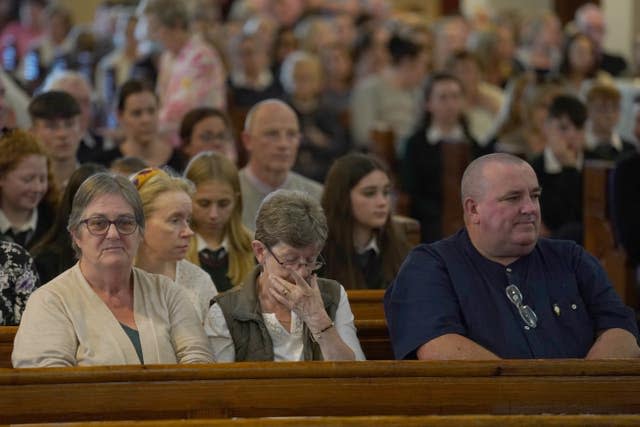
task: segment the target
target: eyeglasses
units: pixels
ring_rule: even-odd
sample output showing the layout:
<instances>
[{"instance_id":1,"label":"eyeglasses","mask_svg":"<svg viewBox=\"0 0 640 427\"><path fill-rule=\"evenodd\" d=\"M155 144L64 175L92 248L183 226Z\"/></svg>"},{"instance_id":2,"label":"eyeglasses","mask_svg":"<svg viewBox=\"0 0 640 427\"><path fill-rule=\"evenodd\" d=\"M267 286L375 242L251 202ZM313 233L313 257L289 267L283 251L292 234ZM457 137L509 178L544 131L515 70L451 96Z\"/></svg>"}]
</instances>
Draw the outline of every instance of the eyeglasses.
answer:
<instances>
[{"instance_id":1,"label":"eyeglasses","mask_svg":"<svg viewBox=\"0 0 640 427\"><path fill-rule=\"evenodd\" d=\"M269 247L265 245L267 250L273 257L276 262L282 267L288 270L294 270L300 266L310 269L312 273L315 273L322 268L325 264L324 260L320 254L314 261L308 262L301 262L298 260L284 261L280 261L276 255L272 251Z\"/></svg>"},{"instance_id":2,"label":"eyeglasses","mask_svg":"<svg viewBox=\"0 0 640 427\"><path fill-rule=\"evenodd\" d=\"M134 217L128 216L121 216L112 221L105 217L97 216L80 221L80 224L85 224L90 234L97 236L102 236L107 234L110 227L113 224L121 235L129 235L135 232L138 226L138 225Z\"/></svg>"},{"instance_id":3,"label":"eyeglasses","mask_svg":"<svg viewBox=\"0 0 640 427\"><path fill-rule=\"evenodd\" d=\"M227 132L221 132L217 133L211 132L203 132L203 133L196 135L198 136L196 137L205 142L210 142L214 141L221 142L226 142L230 140L231 138L230 134Z\"/></svg>"},{"instance_id":4,"label":"eyeglasses","mask_svg":"<svg viewBox=\"0 0 640 427\"><path fill-rule=\"evenodd\" d=\"M536 328L538 319L536 314L530 306L523 304L523 295L519 289L516 285L510 284L512 285L507 286L505 290L507 296L511 302L515 305L519 312L520 316L527 326L531 328Z\"/></svg>"}]
</instances>

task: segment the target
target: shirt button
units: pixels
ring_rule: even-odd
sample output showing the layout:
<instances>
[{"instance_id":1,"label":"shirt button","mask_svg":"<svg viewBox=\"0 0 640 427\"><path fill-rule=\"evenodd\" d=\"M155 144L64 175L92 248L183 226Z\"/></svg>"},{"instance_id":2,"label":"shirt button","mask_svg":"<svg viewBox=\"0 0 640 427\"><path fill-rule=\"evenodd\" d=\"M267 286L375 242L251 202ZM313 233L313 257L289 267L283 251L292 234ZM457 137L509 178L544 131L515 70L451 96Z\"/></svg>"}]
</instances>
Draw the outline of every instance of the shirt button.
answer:
<instances>
[{"instance_id":1,"label":"shirt button","mask_svg":"<svg viewBox=\"0 0 640 427\"><path fill-rule=\"evenodd\" d=\"M529 329L530 331L530 328L527 324L526 326L525 324L524 329L528 331Z\"/></svg>"},{"instance_id":2,"label":"shirt button","mask_svg":"<svg viewBox=\"0 0 640 427\"><path fill-rule=\"evenodd\" d=\"M577 309L577 305L576 304L572 304L571 307L574 311L575 310Z\"/></svg>"}]
</instances>

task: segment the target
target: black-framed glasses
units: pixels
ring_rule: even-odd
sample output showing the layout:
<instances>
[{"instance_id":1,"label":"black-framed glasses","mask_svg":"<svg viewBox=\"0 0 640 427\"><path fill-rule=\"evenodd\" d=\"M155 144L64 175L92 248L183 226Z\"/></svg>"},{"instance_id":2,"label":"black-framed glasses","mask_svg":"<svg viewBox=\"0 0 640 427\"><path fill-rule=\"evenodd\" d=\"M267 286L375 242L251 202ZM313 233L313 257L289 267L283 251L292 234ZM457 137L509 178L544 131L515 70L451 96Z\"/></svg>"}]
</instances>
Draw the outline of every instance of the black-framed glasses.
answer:
<instances>
[{"instance_id":1,"label":"black-framed glasses","mask_svg":"<svg viewBox=\"0 0 640 427\"><path fill-rule=\"evenodd\" d=\"M320 254L314 261L308 262L301 262L298 260L284 261L280 261L279 259L267 245L265 245L266 249L272 256L277 263L282 267L288 270L294 270L300 266L303 266L311 270L312 273L315 273L321 269L325 265L325 261Z\"/></svg>"},{"instance_id":2,"label":"black-framed glasses","mask_svg":"<svg viewBox=\"0 0 640 427\"><path fill-rule=\"evenodd\" d=\"M523 296L519 288L516 285L512 284L506 287L505 291L508 298L516 307L522 319L528 327L532 328L536 328L538 319L536 314L533 309L529 306L523 303Z\"/></svg>"},{"instance_id":3,"label":"black-framed glasses","mask_svg":"<svg viewBox=\"0 0 640 427\"><path fill-rule=\"evenodd\" d=\"M97 236L102 236L107 234L110 227L113 224L121 235L129 235L135 232L138 227L138 225L135 218L131 216L120 216L113 221L101 216L94 216L81 221L80 224L85 224L90 234Z\"/></svg>"}]
</instances>

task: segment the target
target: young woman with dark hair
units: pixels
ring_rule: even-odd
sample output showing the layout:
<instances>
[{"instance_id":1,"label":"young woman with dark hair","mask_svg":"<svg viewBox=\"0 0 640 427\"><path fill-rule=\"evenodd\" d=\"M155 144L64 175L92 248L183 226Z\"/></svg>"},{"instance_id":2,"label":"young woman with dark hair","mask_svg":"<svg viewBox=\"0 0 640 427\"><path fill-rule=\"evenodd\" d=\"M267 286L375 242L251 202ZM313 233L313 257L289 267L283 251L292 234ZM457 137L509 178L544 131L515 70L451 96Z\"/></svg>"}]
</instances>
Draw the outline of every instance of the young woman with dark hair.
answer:
<instances>
[{"instance_id":1,"label":"young woman with dark hair","mask_svg":"<svg viewBox=\"0 0 640 427\"><path fill-rule=\"evenodd\" d=\"M408 243L402 239L392 223L391 214L391 183L389 175L382 163L373 157L367 155L354 153L343 156L335 161L327 176L322 202L329 226L329 236L323 253L326 261L325 277L331 277L343 284L345 288L386 288L397 272L409 249Z\"/></svg>"}]
</instances>

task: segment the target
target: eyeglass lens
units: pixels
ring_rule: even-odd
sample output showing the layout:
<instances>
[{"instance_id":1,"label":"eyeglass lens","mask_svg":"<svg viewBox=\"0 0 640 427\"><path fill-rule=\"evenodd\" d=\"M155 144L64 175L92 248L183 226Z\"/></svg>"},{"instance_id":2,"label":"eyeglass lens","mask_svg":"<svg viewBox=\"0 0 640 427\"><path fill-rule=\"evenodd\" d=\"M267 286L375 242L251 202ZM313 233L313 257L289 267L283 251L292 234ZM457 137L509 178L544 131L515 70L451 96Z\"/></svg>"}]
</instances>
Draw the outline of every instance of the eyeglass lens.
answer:
<instances>
[{"instance_id":1,"label":"eyeglass lens","mask_svg":"<svg viewBox=\"0 0 640 427\"><path fill-rule=\"evenodd\" d=\"M274 258L278 264L285 268L290 269L294 269L300 266L303 266L309 269L313 272L315 272L320 269L324 266L324 262L320 256L316 259L312 261L301 262L298 260L287 261L289 260L282 261L277 257L269 247L266 248Z\"/></svg>"},{"instance_id":2,"label":"eyeglass lens","mask_svg":"<svg viewBox=\"0 0 640 427\"><path fill-rule=\"evenodd\" d=\"M511 284L505 289L507 296L511 302L515 305L522 319L528 327L535 328L537 325L537 316L533 309L527 305L523 305L523 297L521 292L516 285Z\"/></svg>"},{"instance_id":3,"label":"eyeglass lens","mask_svg":"<svg viewBox=\"0 0 640 427\"><path fill-rule=\"evenodd\" d=\"M121 217L117 218L113 221L103 217L93 217L85 220L88 230L93 234L99 234L99 235L107 233L110 226L114 224L118 232L125 235L133 233L137 229L137 224L134 218L126 217Z\"/></svg>"}]
</instances>

